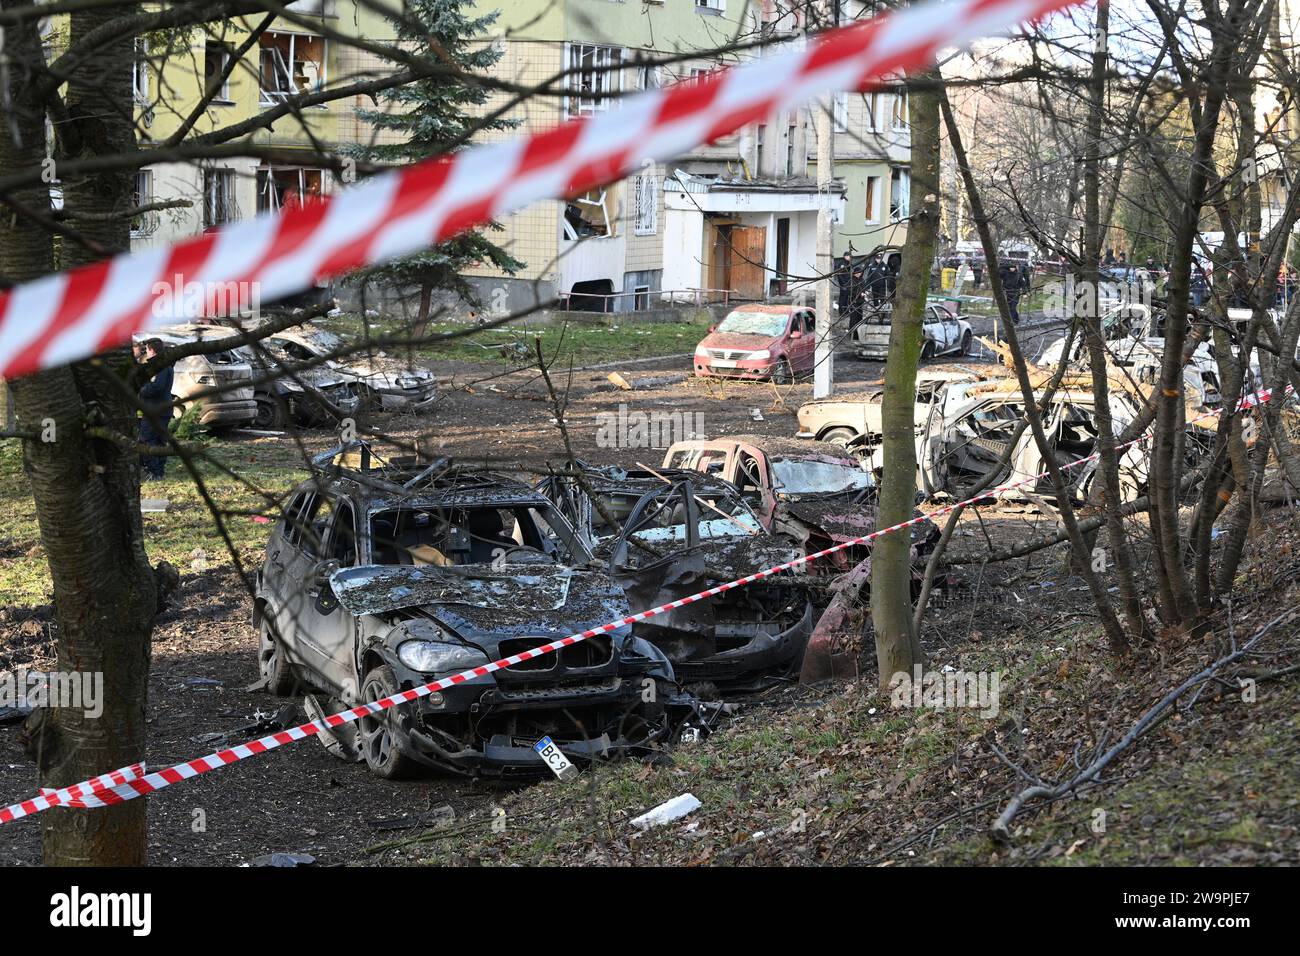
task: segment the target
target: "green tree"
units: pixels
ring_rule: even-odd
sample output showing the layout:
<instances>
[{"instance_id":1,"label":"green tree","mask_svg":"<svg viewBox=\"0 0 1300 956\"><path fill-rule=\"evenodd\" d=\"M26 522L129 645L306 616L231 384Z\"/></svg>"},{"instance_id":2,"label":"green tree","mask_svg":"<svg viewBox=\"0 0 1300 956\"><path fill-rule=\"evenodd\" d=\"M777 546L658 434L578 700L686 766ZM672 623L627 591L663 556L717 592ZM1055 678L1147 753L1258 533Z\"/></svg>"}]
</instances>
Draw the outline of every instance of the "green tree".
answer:
<instances>
[{"instance_id":1,"label":"green tree","mask_svg":"<svg viewBox=\"0 0 1300 956\"><path fill-rule=\"evenodd\" d=\"M489 89L473 81L473 75L485 73L499 61L502 50L482 39L498 15L496 11L479 17L467 16L467 0L409 0L392 17L399 45L412 54L450 66L462 74L462 78L440 73L386 91L379 97L380 108L357 110L359 117L375 126L378 139L393 133L401 140L358 146L351 153L374 163L400 164L418 161L467 144L474 132L512 127L515 122L503 118L483 119L479 110L489 99ZM512 275L524 265L488 239L484 231L473 230L432 248L363 273L361 279L421 289L414 334L423 335L435 289L452 289L471 301L474 293L460 273L475 264L489 263ZM486 229L498 232L501 227L493 222Z\"/></svg>"}]
</instances>

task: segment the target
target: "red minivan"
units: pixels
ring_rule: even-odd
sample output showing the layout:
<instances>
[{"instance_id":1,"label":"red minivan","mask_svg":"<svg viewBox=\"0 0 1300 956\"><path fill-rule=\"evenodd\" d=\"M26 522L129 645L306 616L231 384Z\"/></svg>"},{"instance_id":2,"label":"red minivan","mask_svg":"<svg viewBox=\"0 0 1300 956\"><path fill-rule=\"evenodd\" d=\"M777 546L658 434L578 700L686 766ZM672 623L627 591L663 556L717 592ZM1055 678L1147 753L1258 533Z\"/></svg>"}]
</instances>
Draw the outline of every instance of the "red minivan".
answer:
<instances>
[{"instance_id":1,"label":"red minivan","mask_svg":"<svg viewBox=\"0 0 1300 956\"><path fill-rule=\"evenodd\" d=\"M694 355L695 374L700 377L713 376L772 380L779 383L790 382L797 375L812 372L815 362L815 314L813 309L801 306L753 304L737 307L697 345Z\"/></svg>"}]
</instances>

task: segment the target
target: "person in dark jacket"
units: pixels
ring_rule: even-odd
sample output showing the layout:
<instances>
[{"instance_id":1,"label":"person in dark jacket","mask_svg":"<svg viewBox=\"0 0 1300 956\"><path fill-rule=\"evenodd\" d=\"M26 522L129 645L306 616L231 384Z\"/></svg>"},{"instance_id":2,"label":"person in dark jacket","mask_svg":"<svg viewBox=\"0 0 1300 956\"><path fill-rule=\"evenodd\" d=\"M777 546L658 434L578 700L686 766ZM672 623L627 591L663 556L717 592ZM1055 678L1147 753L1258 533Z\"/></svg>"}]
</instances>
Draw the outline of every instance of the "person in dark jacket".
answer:
<instances>
[{"instance_id":1,"label":"person in dark jacket","mask_svg":"<svg viewBox=\"0 0 1300 956\"><path fill-rule=\"evenodd\" d=\"M882 255L878 252L871 260L867 268L865 277L866 285L866 296L873 310L879 307L885 298L886 267Z\"/></svg>"},{"instance_id":2,"label":"person in dark jacket","mask_svg":"<svg viewBox=\"0 0 1300 956\"><path fill-rule=\"evenodd\" d=\"M1208 287L1207 278L1199 260L1194 257L1191 264L1190 287L1190 293L1193 307L1200 308L1203 304Z\"/></svg>"},{"instance_id":3,"label":"person in dark jacket","mask_svg":"<svg viewBox=\"0 0 1300 956\"><path fill-rule=\"evenodd\" d=\"M166 423L170 422L172 413L172 400L173 368L169 364L142 386L138 395L144 414L140 419L140 439L143 444L152 447L160 447L167 443ZM166 458L158 456L141 456L142 481L158 480L164 478ZM153 358L164 348L160 339L149 339L143 344L141 352L144 362ZM156 419L164 425L163 432L156 428L152 419Z\"/></svg>"},{"instance_id":4,"label":"person in dark jacket","mask_svg":"<svg viewBox=\"0 0 1300 956\"><path fill-rule=\"evenodd\" d=\"M853 258L851 253L846 250L836 270L835 277L838 287L838 301L839 313L842 317L848 315L852 296L853 274Z\"/></svg>"},{"instance_id":5,"label":"person in dark jacket","mask_svg":"<svg viewBox=\"0 0 1300 956\"><path fill-rule=\"evenodd\" d=\"M1005 264L1000 268L999 273L1007 300L1011 322L1018 325L1020 317L1017 304L1028 285L1025 275L1015 262Z\"/></svg>"}]
</instances>

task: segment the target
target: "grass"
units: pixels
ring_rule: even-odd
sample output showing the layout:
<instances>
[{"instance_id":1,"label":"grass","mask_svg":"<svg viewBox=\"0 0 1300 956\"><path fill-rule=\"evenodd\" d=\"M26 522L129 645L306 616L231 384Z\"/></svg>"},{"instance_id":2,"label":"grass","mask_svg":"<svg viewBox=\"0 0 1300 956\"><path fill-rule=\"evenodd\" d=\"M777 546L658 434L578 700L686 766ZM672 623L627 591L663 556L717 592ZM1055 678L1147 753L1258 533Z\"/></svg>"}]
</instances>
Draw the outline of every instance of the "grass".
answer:
<instances>
[{"instance_id":1,"label":"grass","mask_svg":"<svg viewBox=\"0 0 1300 956\"><path fill-rule=\"evenodd\" d=\"M689 353L707 332L711 321L703 318L671 322L639 321L634 315L605 317L592 315L561 321L531 317L431 346L416 348L413 353L420 359L437 361L457 360L518 365L533 355L534 339L540 335L544 353L562 367L589 365L625 359ZM371 335L401 337L410 333L400 320L371 316L367 321ZM343 336L355 336L360 328L360 316L350 315L323 320L322 324ZM448 320L430 323L426 334L456 334L475 327L467 320Z\"/></svg>"},{"instance_id":2,"label":"grass","mask_svg":"<svg viewBox=\"0 0 1300 956\"><path fill-rule=\"evenodd\" d=\"M22 469L19 442L0 442L0 500L9 504L0 513L0 606L31 607L49 603L51 584L31 495ZM143 514L146 546L151 562L168 561L187 574L198 549L210 569L234 563L195 484L177 460L171 460L164 480L142 485L142 498L167 499L167 512ZM213 443L208 452L252 485L274 494L286 492L304 476L301 452L290 442L263 439ZM198 470L217 506L228 511L260 511L268 508L263 498L250 488L205 462ZM268 534L268 525L254 520L250 514L231 514L226 520L226 528L246 568L257 563Z\"/></svg>"}]
</instances>

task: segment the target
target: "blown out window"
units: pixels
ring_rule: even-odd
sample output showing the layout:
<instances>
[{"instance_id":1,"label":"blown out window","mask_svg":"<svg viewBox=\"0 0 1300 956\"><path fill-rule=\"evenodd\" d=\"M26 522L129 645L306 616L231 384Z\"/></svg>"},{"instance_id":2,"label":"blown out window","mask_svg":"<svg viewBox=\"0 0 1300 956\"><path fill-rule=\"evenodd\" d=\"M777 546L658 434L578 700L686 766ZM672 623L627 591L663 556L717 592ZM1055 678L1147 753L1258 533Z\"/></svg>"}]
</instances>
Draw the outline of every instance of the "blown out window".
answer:
<instances>
[{"instance_id":1,"label":"blown out window","mask_svg":"<svg viewBox=\"0 0 1300 956\"><path fill-rule=\"evenodd\" d=\"M311 92L322 88L326 78L324 38L312 35L268 32L260 37L260 101L262 105L272 105L286 100L289 96Z\"/></svg>"}]
</instances>

